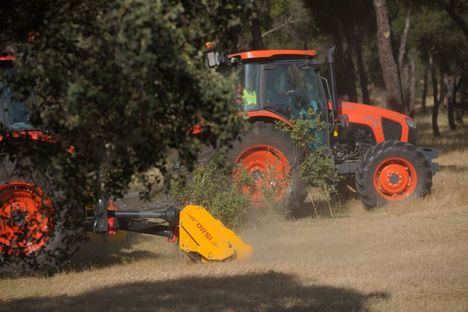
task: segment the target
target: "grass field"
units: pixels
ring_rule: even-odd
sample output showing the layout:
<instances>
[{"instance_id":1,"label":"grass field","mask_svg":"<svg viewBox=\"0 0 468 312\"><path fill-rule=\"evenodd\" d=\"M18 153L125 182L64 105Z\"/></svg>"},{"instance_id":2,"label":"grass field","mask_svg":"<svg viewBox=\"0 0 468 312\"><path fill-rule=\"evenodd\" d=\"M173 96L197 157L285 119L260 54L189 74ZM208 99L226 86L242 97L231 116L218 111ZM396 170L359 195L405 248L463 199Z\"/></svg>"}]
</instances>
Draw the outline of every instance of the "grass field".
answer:
<instances>
[{"instance_id":1,"label":"grass field","mask_svg":"<svg viewBox=\"0 0 468 312\"><path fill-rule=\"evenodd\" d=\"M435 177L433 191L429 197L368 212L356 200L346 203L339 218L309 217L287 220L273 214L264 216L257 225L250 225L239 234L254 247L255 255L247 261L215 264L193 264L162 238L141 235L132 238L133 244L119 243L87 242L65 270L50 277L20 277L0 279L0 311L229 311L468 311L468 129L466 125L453 133L449 133L444 123L441 128L442 138L434 140L430 133L429 116L420 119L420 143L437 147L442 151L439 159L440 171Z\"/></svg>"}]
</instances>

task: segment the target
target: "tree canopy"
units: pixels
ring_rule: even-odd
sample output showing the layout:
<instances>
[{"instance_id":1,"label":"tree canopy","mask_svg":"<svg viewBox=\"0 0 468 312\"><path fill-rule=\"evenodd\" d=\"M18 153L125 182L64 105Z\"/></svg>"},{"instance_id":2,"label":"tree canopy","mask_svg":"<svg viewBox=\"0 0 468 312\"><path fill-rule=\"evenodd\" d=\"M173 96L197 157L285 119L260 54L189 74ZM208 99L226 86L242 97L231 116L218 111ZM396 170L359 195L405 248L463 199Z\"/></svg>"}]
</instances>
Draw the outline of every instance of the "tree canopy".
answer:
<instances>
[{"instance_id":1,"label":"tree canopy","mask_svg":"<svg viewBox=\"0 0 468 312\"><path fill-rule=\"evenodd\" d=\"M74 146L74 154L59 157L74 158L74 166L66 168L82 174L82 184L92 188L87 191L119 196L127 188L132 177L139 176L149 187L151 183L145 174L149 168L157 168L165 174L170 156L177 152L179 165L190 166L202 144L215 145L230 140L242 124L234 106L230 104L234 90L229 83L229 78L206 68L204 57L204 42L215 39L221 46L228 46L235 41L242 25L242 19L250 9L248 1L190 1L96 0L74 1L55 0L51 1L10 1L1 14L9 17L2 21L6 26L2 34L3 42L13 42L16 49L16 85L27 85L34 88L38 101L34 110L36 122L59 137L57 141L64 150ZM40 34L39 40L32 44L24 42L25 34L32 30ZM4 146L2 151L17 155L22 145ZM195 137L191 135L193 126L203 123L203 135ZM68 173L61 176L62 185L66 185Z\"/></svg>"}]
</instances>

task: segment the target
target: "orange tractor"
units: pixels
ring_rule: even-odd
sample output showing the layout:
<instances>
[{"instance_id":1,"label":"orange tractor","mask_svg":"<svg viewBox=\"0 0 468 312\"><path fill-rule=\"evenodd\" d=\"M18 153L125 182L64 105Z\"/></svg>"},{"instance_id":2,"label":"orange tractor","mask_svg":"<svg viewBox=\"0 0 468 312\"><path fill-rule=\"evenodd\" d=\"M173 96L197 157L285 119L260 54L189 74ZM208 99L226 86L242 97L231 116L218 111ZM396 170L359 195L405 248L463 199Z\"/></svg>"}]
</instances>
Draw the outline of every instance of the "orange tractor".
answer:
<instances>
[{"instance_id":1,"label":"orange tractor","mask_svg":"<svg viewBox=\"0 0 468 312\"><path fill-rule=\"evenodd\" d=\"M275 199L284 201L290 210L302 205L307 195L303 183L294 171L304 154L296 148L288 135L278 129L277 123L291 124L291 120L301 118L311 118L305 113L311 109L328 125L329 133L321 134L324 144L328 144L333 152L334 161L339 174L350 177L354 176L355 188L362 202L368 207L372 207L417 196L424 196L430 192L432 185L432 178L438 166L431 161L437 157L437 150L430 148L416 147L416 126L413 119L405 115L390 110L368 105L337 100L337 91L334 69L334 48L330 48L326 60L329 75L328 79L321 76L319 70L324 62L318 60L317 53L312 50L264 50L243 52L224 56L213 50L208 51L206 59L208 66L238 71L238 103L247 115L252 127L234 143L229 153L231 159L243 167L255 182L256 188L245 189L259 205L265 201L264 191L265 187L276 187Z\"/></svg>"}]
</instances>

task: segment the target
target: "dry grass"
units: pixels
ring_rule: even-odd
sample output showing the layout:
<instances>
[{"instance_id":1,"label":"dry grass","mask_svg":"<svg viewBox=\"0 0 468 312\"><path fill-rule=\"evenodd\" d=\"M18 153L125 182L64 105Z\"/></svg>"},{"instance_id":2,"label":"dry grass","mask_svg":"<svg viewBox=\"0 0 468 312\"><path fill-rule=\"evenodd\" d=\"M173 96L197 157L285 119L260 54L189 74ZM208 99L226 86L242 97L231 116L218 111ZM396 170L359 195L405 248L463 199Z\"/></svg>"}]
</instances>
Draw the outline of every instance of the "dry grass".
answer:
<instances>
[{"instance_id":1,"label":"dry grass","mask_svg":"<svg viewBox=\"0 0 468 312\"><path fill-rule=\"evenodd\" d=\"M441 171L435 176L433 194L427 198L368 212L355 200L346 205L346 217L334 219L309 217L286 221L273 215L264 217L261 224L244 229L242 236L255 247L255 254L253 258L241 263L191 264L171 245L161 238L138 236L133 244L123 243L105 244L101 242L88 242L66 270L51 277L31 277L5 278L0 281L0 311L21 311L25 310L46 311L239 311L257 310L262 311L293 310L316 311L468 311L468 130L466 126L453 135L448 133L446 127L442 128L443 138L433 141L428 132L428 117L423 117L421 126L423 143L441 148L443 152L440 156Z\"/></svg>"}]
</instances>

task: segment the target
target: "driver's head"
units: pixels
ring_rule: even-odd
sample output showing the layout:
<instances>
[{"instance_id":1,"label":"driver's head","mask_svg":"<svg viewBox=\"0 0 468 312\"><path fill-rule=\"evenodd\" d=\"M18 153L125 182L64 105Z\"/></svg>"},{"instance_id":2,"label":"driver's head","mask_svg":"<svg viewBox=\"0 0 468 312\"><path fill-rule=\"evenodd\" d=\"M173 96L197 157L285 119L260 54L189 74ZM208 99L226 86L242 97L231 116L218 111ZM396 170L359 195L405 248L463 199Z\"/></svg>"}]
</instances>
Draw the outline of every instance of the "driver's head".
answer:
<instances>
[{"instance_id":1,"label":"driver's head","mask_svg":"<svg viewBox=\"0 0 468 312\"><path fill-rule=\"evenodd\" d=\"M303 87L304 85L304 75L301 71L297 66L290 66L289 68L289 72L291 79L292 83L297 87Z\"/></svg>"}]
</instances>

